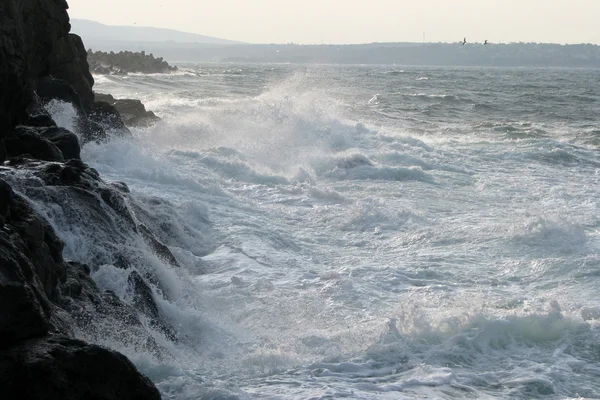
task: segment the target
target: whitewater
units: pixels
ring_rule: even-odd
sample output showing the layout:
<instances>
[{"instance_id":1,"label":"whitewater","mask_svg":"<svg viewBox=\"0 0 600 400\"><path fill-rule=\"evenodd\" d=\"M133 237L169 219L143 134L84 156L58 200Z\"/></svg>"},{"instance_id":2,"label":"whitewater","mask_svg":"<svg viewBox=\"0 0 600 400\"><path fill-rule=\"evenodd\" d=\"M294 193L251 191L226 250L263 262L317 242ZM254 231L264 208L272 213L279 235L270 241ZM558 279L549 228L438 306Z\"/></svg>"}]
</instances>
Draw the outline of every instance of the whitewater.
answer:
<instances>
[{"instance_id":1,"label":"whitewater","mask_svg":"<svg viewBox=\"0 0 600 400\"><path fill-rule=\"evenodd\" d=\"M99 286L130 302L126 277L135 270L151 269L159 278L152 288L161 314L176 330L176 341L146 327L167 354L139 351L126 327L105 327L106 336L78 336L123 352L157 385L164 399L410 399L417 398L530 399L600 398L600 151L600 70L309 65L182 64L178 74L95 76L95 91L121 98L137 98L163 119L153 127L133 129L133 137L84 145L81 157L108 182L125 182L131 193L129 205L171 250L182 268L174 268L137 246L132 233L123 232L123 251L138 255L139 263L124 269L107 263L91 274ZM115 250L83 220L70 219L50 202L37 201L36 208L45 215L65 242L65 257L89 263L100 254ZM73 109L64 103L53 103L52 115L59 124L76 130Z\"/></svg>"}]
</instances>

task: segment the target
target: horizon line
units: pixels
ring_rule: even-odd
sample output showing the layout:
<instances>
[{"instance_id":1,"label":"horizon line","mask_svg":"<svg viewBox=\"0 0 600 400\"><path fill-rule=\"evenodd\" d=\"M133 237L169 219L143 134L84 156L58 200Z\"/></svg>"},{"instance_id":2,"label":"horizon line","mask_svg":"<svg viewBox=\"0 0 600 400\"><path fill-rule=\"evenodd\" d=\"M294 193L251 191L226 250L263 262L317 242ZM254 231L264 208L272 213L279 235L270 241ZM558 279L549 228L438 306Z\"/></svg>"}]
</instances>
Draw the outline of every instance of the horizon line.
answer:
<instances>
[{"instance_id":1,"label":"horizon line","mask_svg":"<svg viewBox=\"0 0 600 400\"><path fill-rule=\"evenodd\" d=\"M98 21L85 18L69 18L72 20L86 21L95 23L106 26L120 28L124 27L129 28L146 28L164 30L174 32L206 37L208 38L234 42L230 44L218 44L227 46L234 45L284 45L307 46L343 46L364 45L387 44L406 44L417 45L440 44L462 44L462 40L429 42L423 41L381 41L354 43L325 43L322 39L320 43L299 43L291 41L289 42L246 42L235 39L229 39L218 36L214 36L169 28L141 25L113 25ZM488 45L532 44L541 45L574 46L585 45L600 46L600 43L585 42L571 43L543 42L528 41L492 42L488 41ZM165 41L153 43L184 43L211 44L213 43L190 42ZM467 42L466 45L484 44L483 41L479 42ZM125 42L127 40L114 39L110 40ZM135 41L141 43L150 41Z\"/></svg>"}]
</instances>

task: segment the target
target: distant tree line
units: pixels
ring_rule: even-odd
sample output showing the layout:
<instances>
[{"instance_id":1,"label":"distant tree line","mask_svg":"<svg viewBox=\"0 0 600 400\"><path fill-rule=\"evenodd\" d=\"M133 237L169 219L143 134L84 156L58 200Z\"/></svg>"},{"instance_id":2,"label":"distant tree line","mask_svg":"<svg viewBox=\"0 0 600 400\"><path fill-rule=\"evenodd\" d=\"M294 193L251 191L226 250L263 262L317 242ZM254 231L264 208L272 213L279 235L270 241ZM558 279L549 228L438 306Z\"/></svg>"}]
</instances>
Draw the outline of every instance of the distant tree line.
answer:
<instances>
[{"instance_id":1,"label":"distant tree line","mask_svg":"<svg viewBox=\"0 0 600 400\"><path fill-rule=\"evenodd\" d=\"M176 66L171 66L161 57L155 58L153 54L146 54L144 50L140 52L122 51L117 53L111 52L94 51L88 48L87 54L87 58L90 68L90 72L98 74L116 74L139 73L167 73L178 70Z\"/></svg>"}]
</instances>

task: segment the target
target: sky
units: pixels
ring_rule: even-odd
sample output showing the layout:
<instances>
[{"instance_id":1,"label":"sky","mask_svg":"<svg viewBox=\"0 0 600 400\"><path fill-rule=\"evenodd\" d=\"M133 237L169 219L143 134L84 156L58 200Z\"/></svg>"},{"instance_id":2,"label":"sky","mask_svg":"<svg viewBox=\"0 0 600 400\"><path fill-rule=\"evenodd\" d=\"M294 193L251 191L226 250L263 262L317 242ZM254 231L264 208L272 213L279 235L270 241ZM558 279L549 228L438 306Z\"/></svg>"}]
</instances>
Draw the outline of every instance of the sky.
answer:
<instances>
[{"instance_id":1,"label":"sky","mask_svg":"<svg viewBox=\"0 0 600 400\"><path fill-rule=\"evenodd\" d=\"M600 44L600 0L212 0L68 0L71 18L88 19L111 25L147 26L173 29L226 39L255 43L341 44L383 42L430 42L456 42L466 37L469 42L504 42L591 43Z\"/></svg>"}]
</instances>

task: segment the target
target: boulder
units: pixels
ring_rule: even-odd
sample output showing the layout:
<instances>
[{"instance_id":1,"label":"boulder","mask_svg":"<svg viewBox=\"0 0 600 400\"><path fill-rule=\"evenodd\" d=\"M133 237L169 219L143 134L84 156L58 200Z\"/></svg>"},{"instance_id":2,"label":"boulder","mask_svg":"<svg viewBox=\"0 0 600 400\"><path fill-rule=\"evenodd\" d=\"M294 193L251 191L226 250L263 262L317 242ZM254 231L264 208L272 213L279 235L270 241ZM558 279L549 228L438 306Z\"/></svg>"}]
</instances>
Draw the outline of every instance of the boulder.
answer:
<instances>
[{"instance_id":1,"label":"boulder","mask_svg":"<svg viewBox=\"0 0 600 400\"><path fill-rule=\"evenodd\" d=\"M94 93L95 96L94 101L97 102L105 102L110 104L113 105L116 100L111 94Z\"/></svg>"},{"instance_id":2,"label":"boulder","mask_svg":"<svg viewBox=\"0 0 600 400\"><path fill-rule=\"evenodd\" d=\"M160 120L152 111L147 111L140 100L132 99L122 99L120 100L116 100L113 105L118 111L124 124L127 126L148 126L153 124Z\"/></svg>"},{"instance_id":3,"label":"boulder","mask_svg":"<svg viewBox=\"0 0 600 400\"><path fill-rule=\"evenodd\" d=\"M55 145L61 152L65 160L74 159L80 159L80 146L78 136L64 128L59 128L55 126L52 126L40 131L40 135Z\"/></svg>"},{"instance_id":4,"label":"boulder","mask_svg":"<svg viewBox=\"0 0 600 400\"><path fill-rule=\"evenodd\" d=\"M0 370L2 398L6 400L79 400L83 399L114 400L128 399L133 400L160 400L160 394L148 379L137 371L135 367L125 356L105 348L62 336L51 336L22 342L15 346L0 350Z\"/></svg>"},{"instance_id":5,"label":"boulder","mask_svg":"<svg viewBox=\"0 0 600 400\"><path fill-rule=\"evenodd\" d=\"M53 143L49 140L41 136L38 128L22 126L18 126L13 130L5 140L6 153L7 157L29 156L38 159L48 161L64 161L63 155L60 149ZM40 128L43 130L46 128Z\"/></svg>"},{"instance_id":6,"label":"boulder","mask_svg":"<svg viewBox=\"0 0 600 400\"><path fill-rule=\"evenodd\" d=\"M115 108L124 124L131 127L140 126L148 126L160 121L160 118L151 111L147 111L144 105L140 100L132 99L116 99L110 94L95 93L95 98L96 104L101 104L101 107L106 107L103 103L107 103Z\"/></svg>"},{"instance_id":7,"label":"boulder","mask_svg":"<svg viewBox=\"0 0 600 400\"><path fill-rule=\"evenodd\" d=\"M52 118L50 115L45 114L41 113L43 114L30 115L24 125L32 127L49 127L56 126L56 122Z\"/></svg>"}]
</instances>

